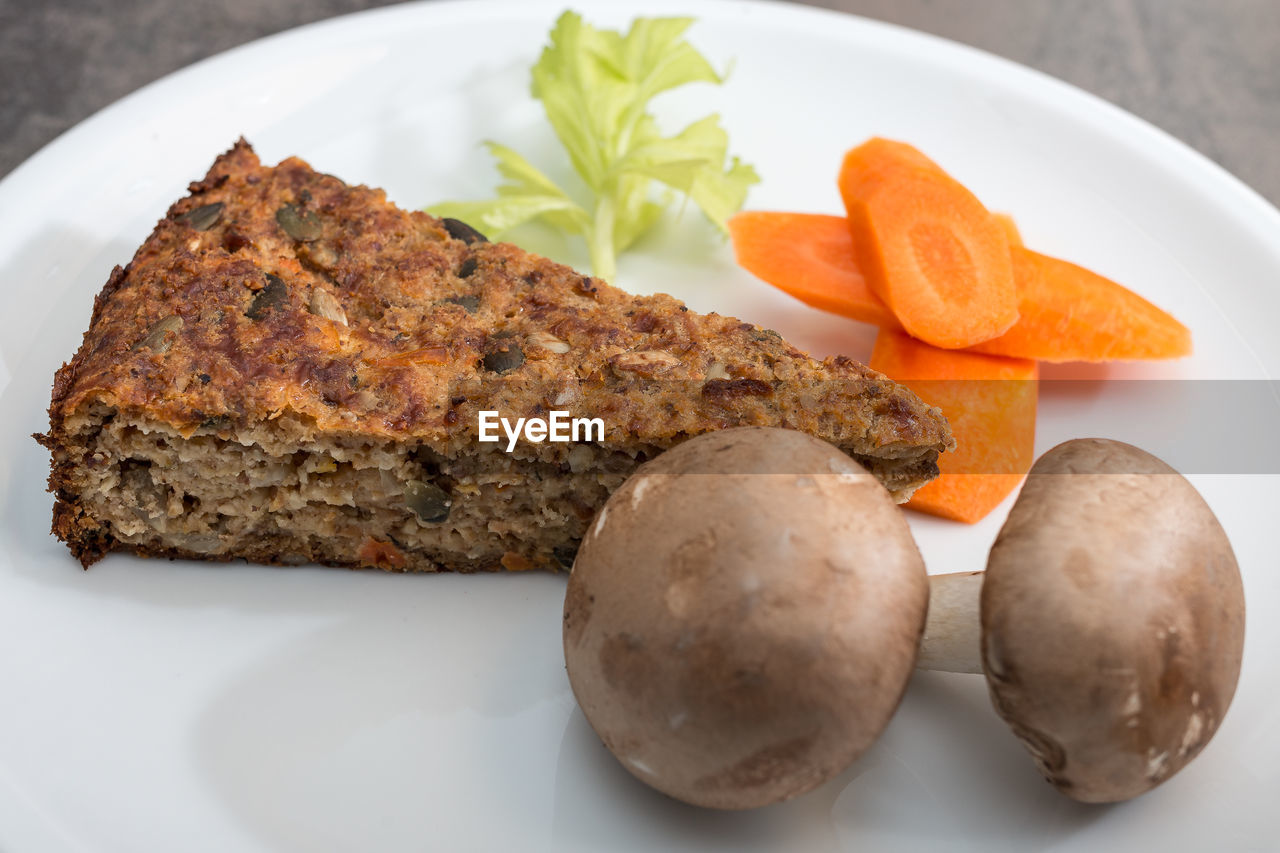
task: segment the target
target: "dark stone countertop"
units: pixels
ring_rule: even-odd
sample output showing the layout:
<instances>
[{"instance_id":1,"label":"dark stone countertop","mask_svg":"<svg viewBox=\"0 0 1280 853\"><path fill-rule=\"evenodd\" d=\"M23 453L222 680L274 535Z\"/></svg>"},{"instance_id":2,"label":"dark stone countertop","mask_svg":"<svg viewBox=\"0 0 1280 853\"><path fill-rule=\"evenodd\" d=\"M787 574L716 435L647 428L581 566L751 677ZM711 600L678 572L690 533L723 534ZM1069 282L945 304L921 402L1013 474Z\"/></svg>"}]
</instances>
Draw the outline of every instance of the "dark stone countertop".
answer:
<instances>
[{"instance_id":1,"label":"dark stone countertop","mask_svg":"<svg viewBox=\"0 0 1280 853\"><path fill-rule=\"evenodd\" d=\"M927 31L999 54L1082 87L1150 121L1212 158L1276 204L1280 197L1280 0L1088 0L815 0L822 5ZM65 129L150 81L207 56L259 37L330 16L388 4L390 0L208 0L198 3L157 0L0 0L0 127L5 129L0 146L0 175L4 175Z\"/></svg>"}]
</instances>

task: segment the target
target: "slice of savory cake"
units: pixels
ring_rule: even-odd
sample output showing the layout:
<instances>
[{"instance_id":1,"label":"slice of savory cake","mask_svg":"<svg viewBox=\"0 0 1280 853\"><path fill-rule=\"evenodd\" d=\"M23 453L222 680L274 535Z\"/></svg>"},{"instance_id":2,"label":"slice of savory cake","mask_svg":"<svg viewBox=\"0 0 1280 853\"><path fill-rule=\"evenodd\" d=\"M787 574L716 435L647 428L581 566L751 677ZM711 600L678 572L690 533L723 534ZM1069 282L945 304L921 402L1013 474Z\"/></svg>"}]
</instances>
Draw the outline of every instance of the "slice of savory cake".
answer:
<instances>
[{"instance_id":1,"label":"slice of savory cake","mask_svg":"<svg viewBox=\"0 0 1280 853\"><path fill-rule=\"evenodd\" d=\"M843 357L817 362L769 331L725 316L696 314L668 295L637 297L508 244L493 244L462 223L398 209L379 190L350 186L293 158L269 169L242 140L175 204L126 268L116 268L98 297L80 350L55 376L48 434L37 437L52 454L53 530L86 567L113 549L162 556L297 564L311 562L407 571L566 568L594 512L638 464L691 435L736 425L774 425L802 430L831 442L868 467L901 500L937 474L936 457L953 443L941 413L874 371ZM546 417L554 410L601 420L590 440L550 442L479 441L482 411L509 419Z\"/></svg>"}]
</instances>

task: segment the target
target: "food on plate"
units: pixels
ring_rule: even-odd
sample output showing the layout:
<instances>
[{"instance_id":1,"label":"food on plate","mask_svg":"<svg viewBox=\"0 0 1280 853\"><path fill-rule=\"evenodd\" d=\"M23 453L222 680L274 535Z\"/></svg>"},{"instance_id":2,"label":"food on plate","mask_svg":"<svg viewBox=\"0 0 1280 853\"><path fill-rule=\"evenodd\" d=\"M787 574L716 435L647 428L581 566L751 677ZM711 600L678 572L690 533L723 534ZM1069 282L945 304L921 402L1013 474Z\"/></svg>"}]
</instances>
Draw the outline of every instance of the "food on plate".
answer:
<instances>
[{"instance_id":1,"label":"food on plate","mask_svg":"<svg viewBox=\"0 0 1280 853\"><path fill-rule=\"evenodd\" d=\"M1037 361L935 348L900 332L881 330L877 335L869 365L911 388L925 401L940 408L947 416L958 446L939 460L940 476L917 491L907 505L915 510L971 524L985 517L1019 486L1033 462L1039 369Z\"/></svg>"},{"instance_id":2,"label":"food on plate","mask_svg":"<svg viewBox=\"0 0 1280 853\"><path fill-rule=\"evenodd\" d=\"M311 562L406 571L567 568L587 525L608 496L642 461L693 435L736 425L784 426L814 434L861 461L901 501L936 474L938 454L953 444L944 417L907 390L846 357L814 361L770 331L722 315L697 315L668 295L633 296L508 244L494 244L460 221L399 210L379 190L349 185L294 158L268 168L242 140L172 207L126 268L116 268L97 300L80 350L55 376L48 433L38 438L50 450L55 532L86 566L113 549L139 554L289 564ZM515 422L543 419L544 431L482 441L485 413ZM544 420L558 412L601 422L566 441L550 441Z\"/></svg>"},{"instance_id":3,"label":"food on plate","mask_svg":"<svg viewBox=\"0 0 1280 853\"><path fill-rule=\"evenodd\" d=\"M1011 215L1003 213L992 213L993 216L1000 227L1004 230L1006 238L1011 248L1016 247L1022 247L1025 245L1018 227L1015 220ZM1016 284L1016 272L1015 270L1015 286Z\"/></svg>"},{"instance_id":4,"label":"food on plate","mask_svg":"<svg viewBox=\"0 0 1280 853\"><path fill-rule=\"evenodd\" d=\"M1006 333L967 349L990 354L1052 362L1167 359L1191 354L1191 332L1172 316L1121 285L1076 265L1012 245L1011 254L1019 301L1019 320ZM866 284L858 267L846 218L832 215L744 210L728 223L738 263L757 277L814 307L888 329L902 330L902 325Z\"/></svg>"},{"instance_id":5,"label":"food on plate","mask_svg":"<svg viewBox=\"0 0 1280 853\"><path fill-rule=\"evenodd\" d=\"M473 222L493 237L527 221L539 220L563 232L583 236L588 246L594 274L606 279L614 278L617 254L627 249L656 223L665 206L651 196L654 181L686 196L722 231L727 217L742 207L749 186L759 181L752 167L728 156L728 137L714 113L669 136L664 135L649 106L654 96L690 83L723 83L723 77L683 37L693 18L636 18L627 33L594 29L573 12L564 12L556 22L547 45L532 70L532 95L541 101L548 119L587 193L564 189L514 150L494 142L486 143L504 181L493 201L449 202L428 207L429 213Z\"/></svg>"},{"instance_id":6,"label":"food on plate","mask_svg":"<svg viewBox=\"0 0 1280 853\"><path fill-rule=\"evenodd\" d=\"M870 289L886 304L909 334L934 346L960 349L995 337L1007 331L1018 319L1018 301L1006 232L979 200L967 189L910 144L875 137L846 153L839 172L839 189L844 202L858 266Z\"/></svg>"},{"instance_id":7,"label":"food on plate","mask_svg":"<svg viewBox=\"0 0 1280 853\"><path fill-rule=\"evenodd\" d=\"M1245 606L1239 569L1225 532L1195 487L1164 462L1132 445L1101 439L1077 439L1055 447L1037 461L990 553L986 572L932 577L933 593L919 665L928 668L985 673L994 707L1031 754L1042 774L1060 791L1082 802L1113 802L1132 798L1166 781L1199 754L1217 730L1233 696L1241 667Z\"/></svg>"},{"instance_id":8,"label":"food on plate","mask_svg":"<svg viewBox=\"0 0 1280 853\"><path fill-rule=\"evenodd\" d=\"M757 277L813 307L884 328L901 329L901 325L883 301L872 292L857 266L853 251L853 240L845 217L820 214L778 212L749 210L733 215L728 224L737 263Z\"/></svg>"},{"instance_id":9,"label":"food on plate","mask_svg":"<svg viewBox=\"0 0 1280 853\"><path fill-rule=\"evenodd\" d=\"M1169 314L1128 289L1083 267L1021 247L1013 247L1011 253L1018 286L1020 321L998 338L973 345L972 350L998 355L1014 355L1051 362L1170 359L1188 356L1192 350L1190 330Z\"/></svg>"},{"instance_id":10,"label":"food on plate","mask_svg":"<svg viewBox=\"0 0 1280 853\"><path fill-rule=\"evenodd\" d=\"M563 630L566 664L572 689L588 721L621 764L640 780L678 799L701 806L736 810L761 806L801 794L839 773L868 748L888 723L910 676L925 619L928 587L924 564L903 516L879 481L830 445L794 431L747 427L698 436L646 463L612 495L584 540L567 585Z\"/></svg>"},{"instance_id":11,"label":"food on plate","mask_svg":"<svg viewBox=\"0 0 1280 853\"><path fill-rule=\"evenodd\" d=\"M1012 216L988 213L977 199L914 147L877 137L847 152L838 177L848 216L746 210L730 218L729 227L738 263L757 276L809 305L881 327L871 367L911 386L950 417L960 448L943 463L943 476L913 499L911 507L971 524L983 518L1014 489L1030 462L1034 431L1037 366L1027 359L1051 362L1180 358L1192 352L1190 331L1169 314L1121 285L1076 265L1026 249ZM1011 324L997 328L1003 321L1007 294L1016 302Z\"/></svg>"}]
</instances>

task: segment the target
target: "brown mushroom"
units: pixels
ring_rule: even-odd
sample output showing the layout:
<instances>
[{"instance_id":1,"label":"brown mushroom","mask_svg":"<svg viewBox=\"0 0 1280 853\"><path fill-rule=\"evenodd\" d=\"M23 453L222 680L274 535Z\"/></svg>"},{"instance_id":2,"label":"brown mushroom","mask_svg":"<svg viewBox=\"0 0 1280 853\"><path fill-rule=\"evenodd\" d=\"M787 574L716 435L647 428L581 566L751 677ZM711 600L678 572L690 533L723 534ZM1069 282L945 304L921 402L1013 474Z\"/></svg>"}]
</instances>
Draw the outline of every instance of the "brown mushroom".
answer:
<instances>
[{"instance_id":1,"label":"brown mushroom","mask_svg":"<svg viewBox=\"0 0 1280 853\"><path fill-rule=\"evenodd\" d=\"M1035 464L989 555L987 571L933 577L929 617L919 667L964 672L985 672L994 707L1032 755L1043 775L1064 794L1084 802L1113 802L1132 798L1167 780L1198 754L1216 731L1233 696L1241 665L1244 623L1243 589L1237 563L1222 526L1194 487L1166 463L1131 445L1100 439L1078 439L1054 447Z\"/></svg>"},{"instance_id":2,"label":"brown mushroom","mask_svg":"<svg viewBox=\"0 0 1280 853\"><path fill-rule=\"evenodd\" d=\"M564 611L564 646L569 680L588 721L626 770L657 789L691 804L728 809L754 808L802 794L843 770L877 738L896 709L912 669L925 619L928 587L924 565L901 512L878 480L833 446L795 431L753 427L720 431L689 440L643 466L609 498L581 545L569 580Z\"/></svg>"}]
</instances>

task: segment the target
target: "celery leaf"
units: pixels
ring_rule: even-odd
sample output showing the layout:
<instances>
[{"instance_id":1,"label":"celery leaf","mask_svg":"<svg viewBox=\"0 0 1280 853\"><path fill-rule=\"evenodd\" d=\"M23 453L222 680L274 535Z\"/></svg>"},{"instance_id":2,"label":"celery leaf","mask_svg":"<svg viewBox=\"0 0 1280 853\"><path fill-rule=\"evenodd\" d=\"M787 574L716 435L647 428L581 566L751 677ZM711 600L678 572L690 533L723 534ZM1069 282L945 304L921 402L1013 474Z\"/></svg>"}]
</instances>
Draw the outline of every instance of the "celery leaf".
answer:
<instances>
[{"instance_id":1,"label":"celery leaf","mask_svg":"<svg viewBox=\"0 0 1280 853\"><path fill-rule=\"evenodd\" d=\"M573 12L564 12L556 22L531 73L531 92L543 105L547 119L591 198L577 200L514 150L492 142L486 143L503 179L495 199L479 202L447 202L427 208L432 214L464 219L494 237L524 222L540 220L564 232L581 235L587 241L594 274L611 279L616 269L616 255L630 246L656 223L671 192L655 201L654 182L689 197L721 231L730 215L742 207L749 187L760 180L752 167L728 156L728 137L715 114L693 122L672 136L664 136L650 110L650 102L661 93L693 82L722 83L724 79L684 37L692 18L637 18L626 33L593 28Z\"/></svg>"}]
</instances>

